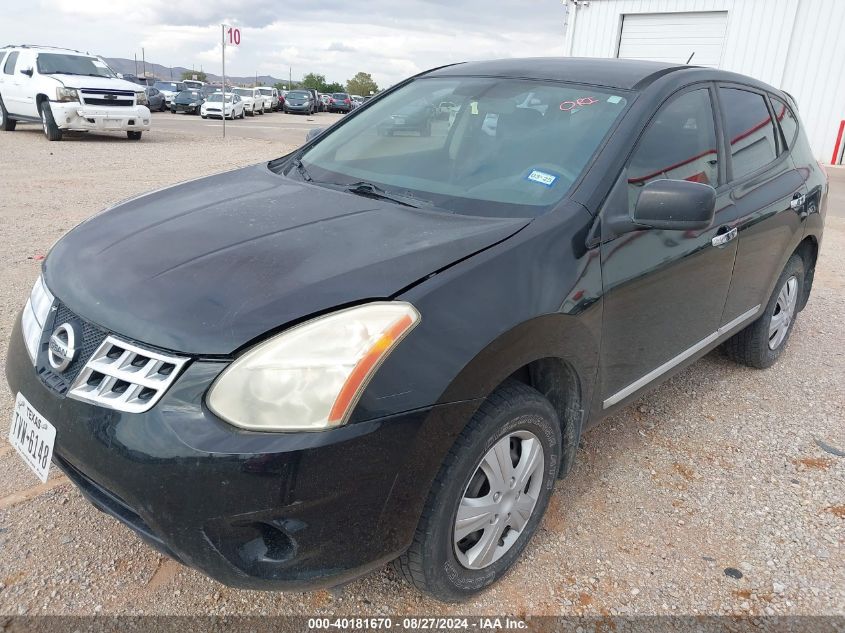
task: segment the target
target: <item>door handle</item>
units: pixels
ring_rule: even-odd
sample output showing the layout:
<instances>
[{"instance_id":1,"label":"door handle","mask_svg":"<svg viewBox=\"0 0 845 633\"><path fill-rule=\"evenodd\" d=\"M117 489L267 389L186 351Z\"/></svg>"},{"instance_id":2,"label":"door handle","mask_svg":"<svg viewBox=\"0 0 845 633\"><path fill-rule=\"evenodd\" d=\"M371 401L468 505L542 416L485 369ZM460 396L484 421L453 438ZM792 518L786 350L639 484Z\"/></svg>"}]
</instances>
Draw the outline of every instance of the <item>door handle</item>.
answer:
<instances>
[{"instance_id":1,"label":"door handle","mask_svg":"<svg viewBox=\"0 0 845 633\"><path fill-rule=\"evenodd\" d=\"M802 209L804 205L806 200L806 196L798 191L794 195L790 203L790 207L794 210L798 210Z\"/></svg>"},{"instance_id":2,"label":"door handle","mask_svg":"<svg viewBox=\"0 0 845 633\"><path fill-rule=\"evenodd\" d=\"M720 248L724 246L737 237L738 233L738 229L734 227L712 238L711 242L714 247Z\"/></svg>"}]
</instances>

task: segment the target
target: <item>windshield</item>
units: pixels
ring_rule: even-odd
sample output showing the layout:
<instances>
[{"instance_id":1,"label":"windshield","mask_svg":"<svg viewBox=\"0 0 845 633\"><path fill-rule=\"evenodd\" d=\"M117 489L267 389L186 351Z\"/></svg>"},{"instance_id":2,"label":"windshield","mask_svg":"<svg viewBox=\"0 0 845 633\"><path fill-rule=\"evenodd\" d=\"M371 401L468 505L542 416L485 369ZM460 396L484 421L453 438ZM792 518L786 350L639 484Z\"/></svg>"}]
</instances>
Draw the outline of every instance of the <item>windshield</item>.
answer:
<instances>
[{"instance_id":1,"label":"windshield","mask_svg":"<svg viewBox=\"0 0 845 633\"><path fill-rule=\"evenodd\" d=\"M377 186L387 194L399 195L457 213L518 217L535 217L555 206L568 192L627 105L623 91L600 90L590 86L533 80L460 77L418 79L373 103L303 153L291 174L304 173L316 184L335 188L364 182ZM450 107L438 107L446 101Z\"/></svg>"},{"instance_id":2,"label":"windshield","mask_svg":"<svg viewBox=\"0 0 845 633\"><path fill-rule=\"evenodd\" d=\"M177 95L177 99L197 99L202 97L201 92L194 90L184 90Z\"/></svg>"},{"instance_id":3,"label":"windshield","mask_svg":"<svg viewBox=\"0 0 845 633\"><path fill-rule=\"evenodd\" d=\"M259 89L259 90L263 95L272 96L272 89L266 88L262 88L264 89Z\"/></svg>"},{"instance_id":4,"label":"windshield","mask_svg":"<svg viewBox=\"0 0 845 633\"><path fill-rule=\"evenodd\" d=\"M207 101L212 102L222 102L222 93L215 93L208 97ZM231 94L226 94L226 103L232 102L233 98Z\"/></svg>"},{"instance_id":5,"label":"windshield","mask_svg":"<svg viewBox=\"0 0 845 633\"><path fill-rule=\"evenodd\" d=\"M344 100L349 98L348 94L342 93L334 93L331 95L333 99L338 100Z\"/></svg>"},{"instance_id":6,"label":"windshield","mask_svg":"<svg viewBox=\"0 0 845 633\"><path fill-rule=\"evenodd\" d=\"M309 98L310 94L306 92L302 91L290 91L287 96L293 99L300 99Z\"/></svg>"},{"instance_id":7,"label":"windshield","mask_svg":"<svg viewBox=\"0 0 845 633\"><path fill-rule=\"evenodd\" d=\"M115 74L102 60L92 57L77 55L49 53L39 53L37 59L37 69L40 74L61 74L91 76L115 78Z\"/></svg>"},{"instance_id":8,"label":"windshield","mask_svg":"<svg viewBox=\"0 0 845 633\"><path fill-rule=\"evenodd\" d=\"M254 95L253 90L251 89L246 89L236 88L233 92L241 96L253 97Z\"/></svg>"},{"instance_id":9,"label":"windshield","mask_svg":"<svg viewBox=\"0 0 845 633\"><path fill-rule=\"evenodd\" d=\"M177 92L181 91L184 87L180 84L175 82L156 82L153 86L159 90L163 90L173 92Z\"/></svg>"}]
</instances>

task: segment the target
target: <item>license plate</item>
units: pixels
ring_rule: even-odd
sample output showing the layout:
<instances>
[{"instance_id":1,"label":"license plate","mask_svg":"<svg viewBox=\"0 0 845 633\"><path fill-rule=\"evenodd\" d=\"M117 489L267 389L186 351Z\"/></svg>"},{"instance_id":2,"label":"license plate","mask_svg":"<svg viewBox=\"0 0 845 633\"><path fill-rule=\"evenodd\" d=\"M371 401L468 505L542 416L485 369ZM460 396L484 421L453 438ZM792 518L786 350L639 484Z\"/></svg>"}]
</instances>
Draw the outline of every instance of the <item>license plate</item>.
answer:
<instances>
[{"instance_id":1,"label":"license plate","mask_svg":"<svg viewBox=\"0 0 845 633\"><path fill-rule=\"evenodd\" d=\"M22 394L18 393L16 398L9 435L9 440L24 461L43 483L47 481L51 463L56 434L56 430L28 401Z\"/></svg>"},{"instance_id":2,"label":"license plate","mask_svg":"<svg viewBox=\"0 0 845 633\"><path fill-rule=\"evenodd\" d=\"M123 126L123 121L120 119L110 119L106 118L104 121L104 127L110 129L121 129Z\"/></svg>"}]
</instances>

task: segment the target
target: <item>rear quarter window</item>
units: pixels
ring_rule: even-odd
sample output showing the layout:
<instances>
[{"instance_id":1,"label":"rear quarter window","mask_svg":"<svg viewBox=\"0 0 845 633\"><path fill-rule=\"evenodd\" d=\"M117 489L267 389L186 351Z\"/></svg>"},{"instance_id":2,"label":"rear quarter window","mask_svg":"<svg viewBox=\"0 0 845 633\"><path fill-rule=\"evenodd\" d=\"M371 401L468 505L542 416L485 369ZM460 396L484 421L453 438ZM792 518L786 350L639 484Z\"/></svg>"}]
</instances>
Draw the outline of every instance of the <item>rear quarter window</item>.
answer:
<instances>
[{"instance_id":1,"label":"rear quarter window","mask_svg":"<svg viewBox=\"0 0 845 633\"><path fill-rule=\"evenodd\" d=\"M783 101L776 97L772 97L772 106L779 124L788 148L791 149L794 145L798 130L798 121L791 108Z\"/></svg>"}]
</instances>

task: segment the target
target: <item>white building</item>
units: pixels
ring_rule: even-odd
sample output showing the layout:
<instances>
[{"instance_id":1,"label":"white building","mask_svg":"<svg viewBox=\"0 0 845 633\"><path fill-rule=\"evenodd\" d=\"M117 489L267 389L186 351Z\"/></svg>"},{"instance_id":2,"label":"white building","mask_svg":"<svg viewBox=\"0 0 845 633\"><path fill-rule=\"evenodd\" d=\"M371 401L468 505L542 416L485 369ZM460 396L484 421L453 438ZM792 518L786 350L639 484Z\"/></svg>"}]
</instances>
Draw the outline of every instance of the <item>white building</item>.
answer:
<instances>
[{"instance_id":1,"label":"white building","mask_svg":"<svg viewBox=\"0 0 845 633\"><path fill-rule=\"evenodd\" d=\"M845 0L562 0L568 9L564 49L572 56L635 58L680 63L709 66L749 75L789 92L797 101L807 134L817 158L826 163L831 162L845 112ZM840 144L837 162L841 162L845 139Z\"/></svg>"}]
</instances>

